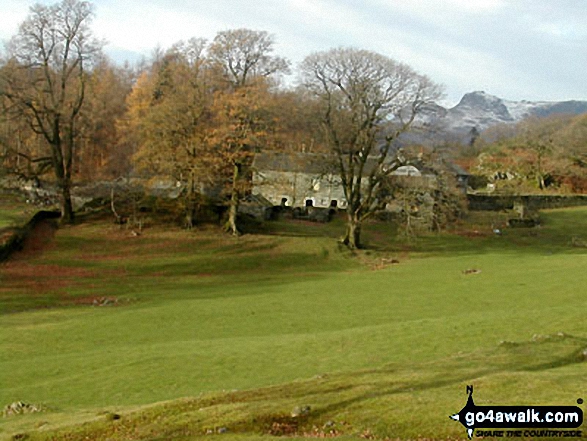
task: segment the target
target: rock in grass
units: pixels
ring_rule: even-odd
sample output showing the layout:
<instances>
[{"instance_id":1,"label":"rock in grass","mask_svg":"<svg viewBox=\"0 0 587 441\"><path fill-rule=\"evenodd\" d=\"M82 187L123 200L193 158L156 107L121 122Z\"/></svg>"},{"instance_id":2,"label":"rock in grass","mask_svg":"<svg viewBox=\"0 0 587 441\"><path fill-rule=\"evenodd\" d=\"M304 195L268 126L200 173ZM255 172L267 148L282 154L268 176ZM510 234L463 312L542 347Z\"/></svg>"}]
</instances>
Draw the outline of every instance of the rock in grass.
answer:
<instances>
[{"instance_id":1,"label":"rock in grass","mask_svg":"<svg viewBox=\"0 0 587 441\"><path fill-rule=\"evenodd\" d=\"M119 414L111 412L108 412L106 415L106 420L109 421L115 421L121 419L121 417Z\"/></svg>"},{"instance_id":2,"label":"rock in grass","mask_svg":"<svg viewBox=\"0 0 587 441\"><path fill-rule=\"evenodd\" d=\"M297 406L292 410L291 415L294 418L307 415L310 413L311 407L307 405L303 406Z\"/></svg>"},{"instance_id":3,"label":"rock in grass","mask_svg":"<svg viewBox=\"0 0 587 441\"><path fill-rule=\"evenodd\" d=\"M22 402L23 401L19 401L10 404L4 407L3 414L5 417L22 414L42 412L42 407L35 405Z\"/></svg>"},{"instance_id":4,"label":"rock in grass","mask_svg":"<svg viewBox=\"0 0 587 441\"><path fill-rule=\"evenodd\" d=\"M480 274L481 272L481 270L477 269L467 269L463 271L463 274L468 275Z\"/></svg>"},{"instance_id":5,"label":"rock in grass","mask_svg":"<svg viewBox=\"0 0 587 441\"><path fill-rule=\"evenodd\" d=\"M118 300L117 298L103 297L98 297L93 300L92 305L101 307L106 306L113 306L118 304Z\"/></svg>"}]
</instances>

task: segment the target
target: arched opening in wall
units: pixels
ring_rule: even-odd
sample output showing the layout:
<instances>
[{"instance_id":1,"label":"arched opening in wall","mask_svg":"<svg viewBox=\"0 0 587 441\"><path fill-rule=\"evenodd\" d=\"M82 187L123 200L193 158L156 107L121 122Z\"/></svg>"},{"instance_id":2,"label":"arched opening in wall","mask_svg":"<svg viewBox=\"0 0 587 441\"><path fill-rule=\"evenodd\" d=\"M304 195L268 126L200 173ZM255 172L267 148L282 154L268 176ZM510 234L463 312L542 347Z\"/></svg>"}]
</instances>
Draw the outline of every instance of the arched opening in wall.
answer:
<instances>
[{"instance_id":1,"label":"arched opening in wall","mask_svg":"<svg viewBox=\"0 0 587 441\"><path fill-rule=\"evenodd\" d=\"M312 207L314 206L314 202L313 199L306 199L305 202L305 207Z\"/></svg>"},{"instance_id":2,"label":"arched opening in wall","mask_svg":"<svg viewBox=\"0 0 587 441\"><path fill-rule=\"evenodd\" d=\"M331 200L330 205L331 208L337 208L338 206L338 201L336 200Z\"/></svg>"}]
</instances>

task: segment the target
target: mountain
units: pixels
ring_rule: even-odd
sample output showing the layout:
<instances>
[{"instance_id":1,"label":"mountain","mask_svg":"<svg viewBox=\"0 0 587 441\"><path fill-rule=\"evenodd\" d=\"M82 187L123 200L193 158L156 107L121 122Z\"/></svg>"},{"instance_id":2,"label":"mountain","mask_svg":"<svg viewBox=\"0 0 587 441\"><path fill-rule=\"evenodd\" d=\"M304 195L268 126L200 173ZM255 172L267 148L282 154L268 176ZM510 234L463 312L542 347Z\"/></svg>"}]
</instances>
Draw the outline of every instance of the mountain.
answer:
<instances>
[{"instance_id":1,"label":"mountain","mask_svg":"<svg viewBox=\"0 0 587 441\"><path fill-rule=\"evenodd\" d=\"M436 104L426 107L419 118L419 124L431 127L435 127L444 132L450 137L466 142L470 139L471 133L480 132L489 127L499 124L509 124L516 123L530 116L544 117L555 114L579 114L587 112L587 101L568 101L558 102L536 101L508 101L481 91L475 91L464 95L460 102L454 107L448 109Z\"/></svg>"}]
</instances>

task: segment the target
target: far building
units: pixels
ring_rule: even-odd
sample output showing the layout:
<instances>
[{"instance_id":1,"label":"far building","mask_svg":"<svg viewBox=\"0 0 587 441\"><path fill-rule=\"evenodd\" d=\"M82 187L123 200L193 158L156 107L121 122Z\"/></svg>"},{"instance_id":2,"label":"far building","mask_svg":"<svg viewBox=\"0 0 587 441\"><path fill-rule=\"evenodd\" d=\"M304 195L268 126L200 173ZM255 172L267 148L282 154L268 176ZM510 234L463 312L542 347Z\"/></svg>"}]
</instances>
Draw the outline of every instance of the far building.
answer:
<instances>
[{"instance_id":1,"label":"far building","mask_svg":"<svg viewBox=\"0 0 587 441\"><path fill-rule=\"evenodd\" d=\"M260 153L255 156L253 163L253 195L263 196L275 206L295 207L346 208L347 203L342 186L341 180L329 156L320 154L300 153L287 154L279 153Z\"/></svg>"},{"instance_id":2,"label":"far building","mask_svg":"<svg viewBox=\"0 0 587 441\"><path fill-rule=\"evenodd\" d=\"M347 204L341 179L338 173L332 156L323 154L309 153L284 153L266 152L256 154L253 163L252 193L269 201L273 206L294 207L336 208L345 209ZM405 165L394 171L391 175L414 179L414 185L424 188L433 188L436 181L436 176L431 170L413 165ZM468 173L456 165L450 164L450 168L456 177L460 188L466 192ZM366 163L367 168L375 165L375 159Z\"/></svg>"}]
</instances>

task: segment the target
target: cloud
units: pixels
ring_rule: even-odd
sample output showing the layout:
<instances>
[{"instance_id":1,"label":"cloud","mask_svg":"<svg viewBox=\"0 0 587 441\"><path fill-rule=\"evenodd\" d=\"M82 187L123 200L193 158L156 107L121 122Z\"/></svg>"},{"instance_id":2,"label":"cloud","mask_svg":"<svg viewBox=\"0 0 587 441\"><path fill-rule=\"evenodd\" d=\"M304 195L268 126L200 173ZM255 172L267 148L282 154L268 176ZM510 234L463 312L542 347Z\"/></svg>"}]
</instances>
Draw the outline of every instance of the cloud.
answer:
<instances>
[{"instance_id":1,"label":"cloud","mask_svg":"<svg viewBox=\"0 0 587 441\"><path fill-rule=\"evenodd\" d=\"M418 71L447 86L448 100L457 101L464 92L481 89L509 99L587 99L587 85L582 78L587 57L587 10L582 1L570 0L410 0L259 0L252 2L237 0L176 0L172 2L160 0L94 0L96 7L95 34L111 43L105 49L119 58L138 53L148 56L157 45L165 48L179 40L194 37L214 38L217 31L242 27L267 31L275 36L275 52L297 63L312 52L339 46L352 46L376 51L409 64ZM7 38L16 32L18 23L26 17L27 9L33 0L4 0L0 6L0 38Z\"/></svg>"},{"instance_id":2,"label":"cloud","mask_svg":"<svg viewBox=\"0 0 587 441\"><path fill-rule=\"evenodd\" d=\"M223 24L207 17L166 7L158 4L133 1L127 1L114 4L99 5L97 9L97 16L93 25L94 33L98 36L104 38L113 46L143 53L148 53L158 46L167 47L180 40L196 36L213 34Z\"/></svg>"},{"instance_id":3,"label":"cloud","mask_svg":"<svg viewBox=\"0 0 587 441\"><path fill-rule=\"evenodd\" d=\"M5 0L5 3L0 8L0 38L4 40L9 40L18 30L18 25L27 15L31 2L12 0Z\"/></svg>"},{"instance_id":4,"label":"cloud","mask_svg":"<svg viewBox=\"0 0 587 441\"><path fill-rule=\"evenodd\" d=\"M502 8L506 5L504 0L447 0L449 4L451 4L457 8L463 8L468 11L478 13L484 13L488 11L497 10Z\"/></svg>"}]
</instances>

